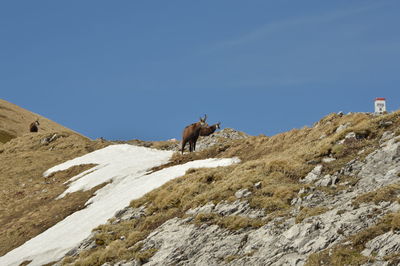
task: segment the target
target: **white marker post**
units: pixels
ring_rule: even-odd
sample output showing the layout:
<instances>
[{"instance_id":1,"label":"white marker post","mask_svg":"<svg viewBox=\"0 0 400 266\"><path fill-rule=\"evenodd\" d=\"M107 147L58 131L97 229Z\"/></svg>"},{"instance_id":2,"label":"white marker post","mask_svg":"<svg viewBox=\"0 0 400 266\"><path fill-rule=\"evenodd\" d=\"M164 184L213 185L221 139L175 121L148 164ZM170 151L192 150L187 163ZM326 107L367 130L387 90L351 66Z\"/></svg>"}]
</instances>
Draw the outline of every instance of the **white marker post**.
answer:
<instances>
[{"instance_id":1,"label":"white marker post","mask_svg":"<svg viewBox=\"0 0 400 266\"><path fill-rule=\"evenodd\" d=\"M375 101L375 113L380 114L384 114L382 113L386 112L386 102L385 98L376 98Z\"/></svg>"}]
</instances>

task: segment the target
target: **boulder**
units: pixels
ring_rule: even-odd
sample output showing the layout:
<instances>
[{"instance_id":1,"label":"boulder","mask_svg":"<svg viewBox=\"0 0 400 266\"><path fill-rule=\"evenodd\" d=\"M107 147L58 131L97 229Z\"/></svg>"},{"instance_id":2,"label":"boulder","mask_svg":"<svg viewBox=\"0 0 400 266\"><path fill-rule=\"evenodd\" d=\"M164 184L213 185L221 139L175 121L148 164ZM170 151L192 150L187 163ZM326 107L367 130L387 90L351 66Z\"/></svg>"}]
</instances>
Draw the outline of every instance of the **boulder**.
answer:
<instances>
[{"instance_id":1,"label":"boulder","mask_svg":"<svg viewBox=\"0 0 400 266\"><path fill-rule=\"evenodd\" d=\"M323 166L321 165L317 165L314 169L301 180L301 182L306 183L310 183L319 179L322 171Z\"/></svg>"},{"instance_id":2,"label":"boulder","mask_svg":"<svg viewBox=\"0 0 400 266\"><path fill-rule=\"evenodd\" d=\"M235 197L239 199L250 196L252 193L247 189L240 189L242 190L238 190L235 194Z\"/></svg>"}]
</instances>

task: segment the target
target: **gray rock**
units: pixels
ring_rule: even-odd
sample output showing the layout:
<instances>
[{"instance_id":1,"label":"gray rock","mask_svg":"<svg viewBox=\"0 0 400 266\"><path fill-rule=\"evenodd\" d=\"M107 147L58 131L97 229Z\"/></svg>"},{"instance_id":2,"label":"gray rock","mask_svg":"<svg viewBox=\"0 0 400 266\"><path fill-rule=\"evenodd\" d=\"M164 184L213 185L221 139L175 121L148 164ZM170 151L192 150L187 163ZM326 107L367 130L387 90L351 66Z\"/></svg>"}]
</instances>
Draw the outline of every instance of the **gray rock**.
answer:
<instances>
[{"instance_id":1,"label":"gray rock","mask_svg":"<svg viewBox=\"0 0 400 266\"><path fill-rule=\"evenodd\" d=\"M95 242L95 236L96 232L93 232L77 246L66 253L66 256L75 256L79 255L82 251L87 250L89 250L94 248L97 246Z\"/></svg>"},{"instance_id":2,"label":"gray rock","mask_svg":"<svg viewBox=\"0 0 400 266\"><path fill-rule=\"evenodd\" d=\"M382 258L391 254L398 253L400 252L400 232L396 232L390 231L386 233L375 238L371 240L365 245L367 247L361 252L365 256L370 256L373 252L377 254L378 259L384 259Z\"/></svg>"},{"instance_id":3,"label":"gray rock","mask_svg":"<svg viewBox=\"0 0 400 266\"><path fill-rule=\"evenodd\" d=\"M385 120L379 122L379 126L385 128L390 126L394 123L391 121L383 121Z\"/></svg>"},{"instance_id":4,"label":"gray rock","mask_svg":"<svg viewBox=\"0 0 400 266\"><path fill-rule=\"evenodd\" d=\"M350 132L344 137L345 138L337 142L337 144L343 144L347 141L345 140L353 140L357 139L357 136L355 132Z\"/></svg>"},{"instance_id":5,"label":"gray rock","mask_svg":"<svg viewBox=\"0 0 400 266\"><path fill-rule=\"evenodd\" d=\"M379 142L381 143L379 144L381 144L393 138L394 136L395 138L395 133L391 131L387 131L385 132L384 132Z\"/></svg>"},{"instance_id":6,"label":"gray rock","mask_svg":"<svg viewBox=\"0 0 400 266\"><path fill-rule=\"evenodd\" d=\"M354 176L358 174L358 173L361 169L363 167L364 163L360 162L356 159L354 159L346 164L339 172L340 174L350 176Z\"/></svg>"},{"instance_id":7,"label":"gray rock","mask_svg":"<svg viewBox=\"0 0 400 266\"><path fill-rule=\"evenodd\" d=\"M348 203L339 202L334 206L338 206L320 215L307 218L300 223L295 224L294 219L276 218L266 225L258 229L242 230L232 232L214 225L206 225L198 226L189 223L186 219L174 218L166 222L149 235L143 242L142 250L153 249L158 249L147 265L219 265L229 256L235 256L234 260L228 264L233 265L303 265L310 254L333 246L341 242L349 236L370 226L380 219L383 214L370 217L370 214L376 206L365 205L353 210ZM223 202L216 205L212 210L227 210L228 202ZM223 212L232 214L236 212L231 207L229 211ZM400 243L397 238L393 238L391 243ZM389 250L393 251L398 248L393 244ZM241 205L240 201L236 201L232 206ZM371 249L379 248L379 245L371 245ZM253 254L248 256L245 254Z\"/></svg>"},{"instance_id":8,"label":"gray rock","mask_svg":"<svg viewBox=\"0 0 400 266\"><path fill-rule=\"evenodd\" d=\"M169 265L176 264L207 265L216 265L230 255L235 254L245 238L245 234L231 234L227 229L222 229L215 225L198 227L192 224L184 224L180 218L175 218L168 221L162 225L152 234L143 241L143 250L154 248L159 249L146 265Z\"/></svg>"},{"instance_id":9,"label":"gray rock","mask_svg":"<svg viewBox=\"0 0 400 266\"><path fill-rule=\"evenodd\" d=\"M386 142L381 145L381 148L373 152L366 157L365 162L360 171L358 175L362 178L359 182L359 186L364 187L364 190L373 190L377 189L377 186L381 187L382 186L387 185L396 181L399 180L398 174L400 171L400 142L397 141L400 140L400 137L395 137Z\"/></svg>"},{"instance_id":10,"label":"gray rock","mask_svg":"<svg viewBox=\"0 0 400 266\"><path fill-rule=\"evenodd\" d=\"M336 158L330 157L326 157L322 159L322 162L327 163L329 163L336 160Z\"/></svg>"},{"instance_id":11,"label":"gray rock","mask_svg":"<svg viewBox=\"0 0 400 266\"><path fill-rule=\"evenodd\" d=\"M306 191L306 189L305 188L301 188L298 193L299 195L305 193Z\"/></svg>"},{"instance_id":12,"label":"gray rock","mask_svg":"<svg viewBox=\"0 0 400 266\"><path fill-rule=\"evenodd\" d=\"M365 151L365 149L363 149L358 152L356 153L359 155L363 154Z\"/></svg>"},{"instance_id":13,"label":"gray rock","mask_svg":"<svg viewBox=\"0 0 400 266\"><path fill-rule=\"evenodd\" d=\"M326 187L330 185L331 183L332 185L332 179L331 175L327 174L329 175L326 175L321 179L316 182L315 185L320 186L324 186Z\"/></svg>"},{"instance_id":14,"label":"gray rock","mask_svg":"<svg viewBox=\"0 0 400 266\"><path fill-rule=\"evenodd\" d=\"M40 144L45 145L47 145L54 141L60 137L62 136L60 135L59 135L55 133L50 136L48 136L40 140Z\"/></svg>"},{"instance_id":15,"label":"gray rock","mask_svg":"<svg viewBox=\"0 0 400 266\"><path fill-rule=\"evenodd\" d=\"M350 125L351 127L351 123L349 122L346 123L341 125L337 128L335 132L338 133L342 132L343 131L349 127Z\"/></svg>"},{"instance_id":16,"label":"gray rock","mask_svg":"<svg viewBox=\"0 0 400 266\"><path fill-rule=\"evenodd\" d=\"M133 208L129 206L123 209L116 212L115 217L117 219L120 221L136 219L138 219L143 216L145 216L145 206L141 206L138 208Z\"/></svg>"},{"instance_id":17,"label":"gray rock","mask_svg":"<svg viewBox=\"0 0 400 266\"><path fill-rule=\"evenodd\" d=\"M314 181L319 179L322 171L323 166L322 165L318 165L308 174L307 174L305 178L301 180L301 182L306 183L310 183Z\"/></svg>"},{"instance_id":18,"label":"gray rock","mask_svg":"<svg viewBox=\"0 0 400 266\"><path fill-rule=\"evenodd\" d=\"M260 189L262 187L262 183L260 182L258 182L254 184L254 186L256 189Z\"/></svg>"},{"instance_id":19,"label":"gray rock","mask_svg":"<svg viewBox=\"0 0 400 266\"><path fill-rule=\"evenodd\" d=\"M314 194L312 193L308 195L304 198L307 200L311 200L314 196Z\"/></svg>"},{"instance_id":20,"label":"gray rock","mask_svg":"<svg viewBox=\"0 0 400 266\"><path fill-rule=\"evenodd\" d=\"M331 185L334 186L339 180L339 178L336 174L332 176L331 179Z\"/></svg>"},{"instance_id":21,"label":"gray rock","mask_svg":"<svg viewBox=\"0 0 400 266\"><path fill-rule=\"evenodd\" d=\"M130 261L121 261L113 264L108 262L105 263L101 266L139 266L143 264L136 260L132 260Z\"/></svg>"},{"instance_id":22,"label":"gray rock","mask_svg":"<svg viewBox=\"0 0 400 266\"><path fill-rule=\"evenodd\" d=\"M247 201L236 200L235 202L230 202L224 201L220 202L216 205L212 203L207 204L196 208L190 209L185 213L194 216L200 213L215 213L223 216L234 215L247 217L252 218L259 218L265 216L264 210L260 210L252 209Z\"/></svg>"},{"instance_id":23,"label":"gray rock","mask_svg":"<svg viewBox=\"0 0 400 266\"><path fill-rule=\"evenodd\" d=\"M215 208L215 204L211 202L203 206L198 207L193 209L188 209L190 210L186 211L186 214L191 215L196 215L200 213L209 213L213 212L214 208Z\"/></svg>"},{"instance_id":24,"label":"gray rock","mask_svg":"<svg viewBox=\"0 0 400 266\"><path fill-rule=\"evenodd\" d=\"M201 151L224 142L224 141L229 140L244 139L249 137L250 135L247 134L230 128L226 128L216 132L209 136L199 138L196 144L196 151Z\"/></svg>"},{"instance_id":25,"label":"gray rock","mask_svg":"<svg viewBox=\"0 0 400 266\"><path fill-rule=\"evenodd\" d=\"M235 197L239 199L250 196L252 193L247 189L240 189L242 190L238 190L235 194Z\"/></svg>"},{"instance_id":26,"label":"gray rock","mask_svg":"<svg viewBox=\"0 0 400 266\"><path fill-rule=\"evenodd\" d=\"M356 133L354 132L348 132L350 133L346 134L345 139L355 139L356 137Z\"/></svg>"}]
</instances>

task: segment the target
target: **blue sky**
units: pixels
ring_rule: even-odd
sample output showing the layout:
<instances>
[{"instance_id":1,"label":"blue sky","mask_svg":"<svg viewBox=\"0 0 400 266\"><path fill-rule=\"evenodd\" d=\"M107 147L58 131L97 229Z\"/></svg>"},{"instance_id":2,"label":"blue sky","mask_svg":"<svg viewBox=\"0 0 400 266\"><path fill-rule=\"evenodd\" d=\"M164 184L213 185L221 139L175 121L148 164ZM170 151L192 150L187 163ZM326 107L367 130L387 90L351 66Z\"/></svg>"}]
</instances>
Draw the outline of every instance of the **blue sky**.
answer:
<instances>
[{"instance_id":1,"label":"blue sky","mask_svg":"<svg viewBox=\"0 0 400 266\"><path fill-rule=\"evenodd\" d=\"M311 124L333 111L356 112L372 111L374 97L386 97L389 111L400 108L400 76L399 72L400 52L400 1L392 0L371 1L367 0L323 1L318 0L242 1L230 0L206 1L37 1L0 1L0 97L53 120L92 138L160 140L181 137L182 129L206 113L210 123L221 121L223 127L231 127L254 135L263 134L270 135Z\"/></svg>"}]
</instances>

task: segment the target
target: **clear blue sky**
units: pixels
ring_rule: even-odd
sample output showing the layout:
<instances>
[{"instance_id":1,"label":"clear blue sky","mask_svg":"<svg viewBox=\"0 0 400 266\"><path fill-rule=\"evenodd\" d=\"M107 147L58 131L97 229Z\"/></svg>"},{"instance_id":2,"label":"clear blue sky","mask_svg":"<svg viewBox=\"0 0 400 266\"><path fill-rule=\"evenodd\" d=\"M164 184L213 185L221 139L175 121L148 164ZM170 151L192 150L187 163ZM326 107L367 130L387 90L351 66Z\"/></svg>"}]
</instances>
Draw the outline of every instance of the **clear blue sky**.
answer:
<instances>
[{"instance_id":1,"label":"clear blue sky","mask_svg":"<svg viewBox=\"0 0 400 266\"><path fill-rule=\"evenodd\" d=\"M223 127L232 127L254 135L263 134L270 135L312 124L328 113L342 111L347 112L372 111L374 97L386 97L389 111L400 109L400 0L344 0L328 1L266 0L238 1L232 0L192 1L188 0L174 1L0 1L0 97L53 120L92 138L161 140L181 137L182 128L207 112L210 123L221 121Z\"/></svg>"}]
</instances>

